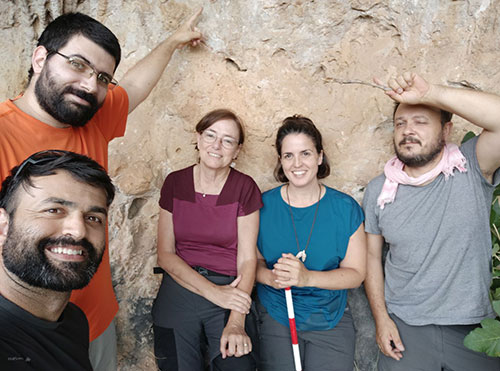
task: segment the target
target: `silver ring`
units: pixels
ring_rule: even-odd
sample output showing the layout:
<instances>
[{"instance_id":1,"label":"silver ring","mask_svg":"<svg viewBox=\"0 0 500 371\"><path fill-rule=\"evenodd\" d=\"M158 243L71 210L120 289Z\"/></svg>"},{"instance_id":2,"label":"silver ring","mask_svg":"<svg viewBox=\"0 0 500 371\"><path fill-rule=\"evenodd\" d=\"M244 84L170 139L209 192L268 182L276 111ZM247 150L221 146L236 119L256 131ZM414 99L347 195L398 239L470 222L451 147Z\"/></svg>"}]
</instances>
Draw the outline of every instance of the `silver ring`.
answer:
<instances>
[{"instance_id":1,"label":"silver ring","mask_svg":"<svg viewBox=\"0 0 500 371\"><path fill-rule=\"evenodd\" d=\"M244 344L244 347L248 347L248 344Z\"/></svg>"}]
</instances>

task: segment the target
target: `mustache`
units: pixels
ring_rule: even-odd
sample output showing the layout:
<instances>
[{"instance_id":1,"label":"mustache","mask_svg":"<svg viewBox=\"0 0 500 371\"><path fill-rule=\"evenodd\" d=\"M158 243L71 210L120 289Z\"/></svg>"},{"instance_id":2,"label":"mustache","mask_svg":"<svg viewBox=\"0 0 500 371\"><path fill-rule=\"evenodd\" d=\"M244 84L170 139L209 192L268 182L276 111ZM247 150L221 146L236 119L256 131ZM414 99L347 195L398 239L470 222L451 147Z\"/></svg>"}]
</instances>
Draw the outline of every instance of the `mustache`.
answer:
<instances>
[{"instance_id":1,"label":"mustache","mask_svg":"<svg viewBox=\"0 0 500 371\"><path fill-rule=\"evenodd\" d=\"M93 244L89 242L86 238L79 240L75 240L74 238L66 236L56 238L47 238L49 237L43 239L39 241L38 247L40 251L44 251L47 246L66 246L81 247L86 250L87 254L91 256L97 252Z\"/></svg>"},{"instance_id":2,"label":"mustache","mask_svg":"<svg viewBox=\"0 0 500 371\"><path fill-rule=\"evenodd\" d=\"M63 94L69 93L78 96L78 97L83 99L88 102L91 106L97 106L98 102L97 103L97 98L92 94L86 92L75 88L71 86L68 86L63 89Z\"/></svg>"},{"instance_id":3,"label":"mustache","mask_svg":"<svg viewBox=\"0 0 500 371\"><path fill-rule=\"evenodd\" d=\"M421 146L421 142L416 138L410 136L405 138L399 142L399 145L402 145L410 143L420 144Z\"/></svg>"}]
</instances>

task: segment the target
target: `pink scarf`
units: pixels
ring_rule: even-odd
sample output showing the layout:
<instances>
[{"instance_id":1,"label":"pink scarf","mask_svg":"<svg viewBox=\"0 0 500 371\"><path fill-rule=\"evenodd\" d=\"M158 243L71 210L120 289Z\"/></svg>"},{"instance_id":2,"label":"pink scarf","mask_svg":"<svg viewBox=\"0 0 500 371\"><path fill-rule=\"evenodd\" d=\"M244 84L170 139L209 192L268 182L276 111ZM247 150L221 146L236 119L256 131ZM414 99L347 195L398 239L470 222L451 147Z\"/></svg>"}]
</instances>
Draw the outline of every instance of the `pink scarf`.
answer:
<instances>
[{"instance_id":1,"label":"pink scarf","mask_svg":"<svg viewBox=\"0 0 500 371\"><path fill-rule=\"evenodd\" d=\"M395 156L387 162L384 168L384 173L386 177L382 190L377 200L377 204L383 210L386 203L392 203L395 199L397 189L399 184L418 186L426 183L438 176L442 172L447 180L450 175L453 176L453 171L456 167L462 173L467 171L465 167L466 160L456 144L448 143L444 146L444 151L443 156L438 165L428 172L416 178L407 175L403 170L404 164Z\"/></svg>"}]
</instances>

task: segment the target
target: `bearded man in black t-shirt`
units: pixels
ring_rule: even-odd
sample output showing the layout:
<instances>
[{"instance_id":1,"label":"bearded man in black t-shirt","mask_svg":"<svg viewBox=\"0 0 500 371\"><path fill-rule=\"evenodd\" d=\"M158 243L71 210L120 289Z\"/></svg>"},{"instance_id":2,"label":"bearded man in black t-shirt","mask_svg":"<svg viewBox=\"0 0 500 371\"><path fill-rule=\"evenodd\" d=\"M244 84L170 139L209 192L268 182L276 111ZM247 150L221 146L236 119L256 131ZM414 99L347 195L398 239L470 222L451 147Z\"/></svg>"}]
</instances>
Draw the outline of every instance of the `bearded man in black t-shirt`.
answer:
<instances>
[{"instance_id":1,"label":"bearded man in black t-shirt","mask_svg":"<svg viewBox=\"0 0 500 371\"><path fill-rule=\"evenodd\" d=\"M53 150L35 153L17 167L13 168L9 177L3 182L0 197L0 370L92 370L88 355L89 335L88 322L80 308L69 302L71 290L85 288L96 271L101 261L105 247L106 221L108 208L114 197L114 188L109 177L103 168L90 158L70 152Z\"/></svg>"}]
</instances>

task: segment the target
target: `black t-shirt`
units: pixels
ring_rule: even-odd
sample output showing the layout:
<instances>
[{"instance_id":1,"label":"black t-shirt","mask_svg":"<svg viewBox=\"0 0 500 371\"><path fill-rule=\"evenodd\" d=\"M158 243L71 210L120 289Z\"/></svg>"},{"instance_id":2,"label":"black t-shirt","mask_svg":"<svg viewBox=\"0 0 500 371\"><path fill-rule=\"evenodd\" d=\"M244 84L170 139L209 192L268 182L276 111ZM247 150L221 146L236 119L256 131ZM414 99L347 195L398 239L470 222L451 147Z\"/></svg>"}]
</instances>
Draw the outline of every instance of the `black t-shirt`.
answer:
<instances>
[{"instance_id":1,"label":"black t-shirt","mask_svg":"<svg viewBox=\"0 0 500 371\"><path fill-rule=\"evenodd\" d=\"M34 316L20 307L0 295L0 370L13 370L17 371L30 370L69 370L73 371L82 370L92 370L88 355L89 339L89 329L87 320L82 310L72 303L68 304L57 322L43 320Z\"/></svg>"}]
</instances>

